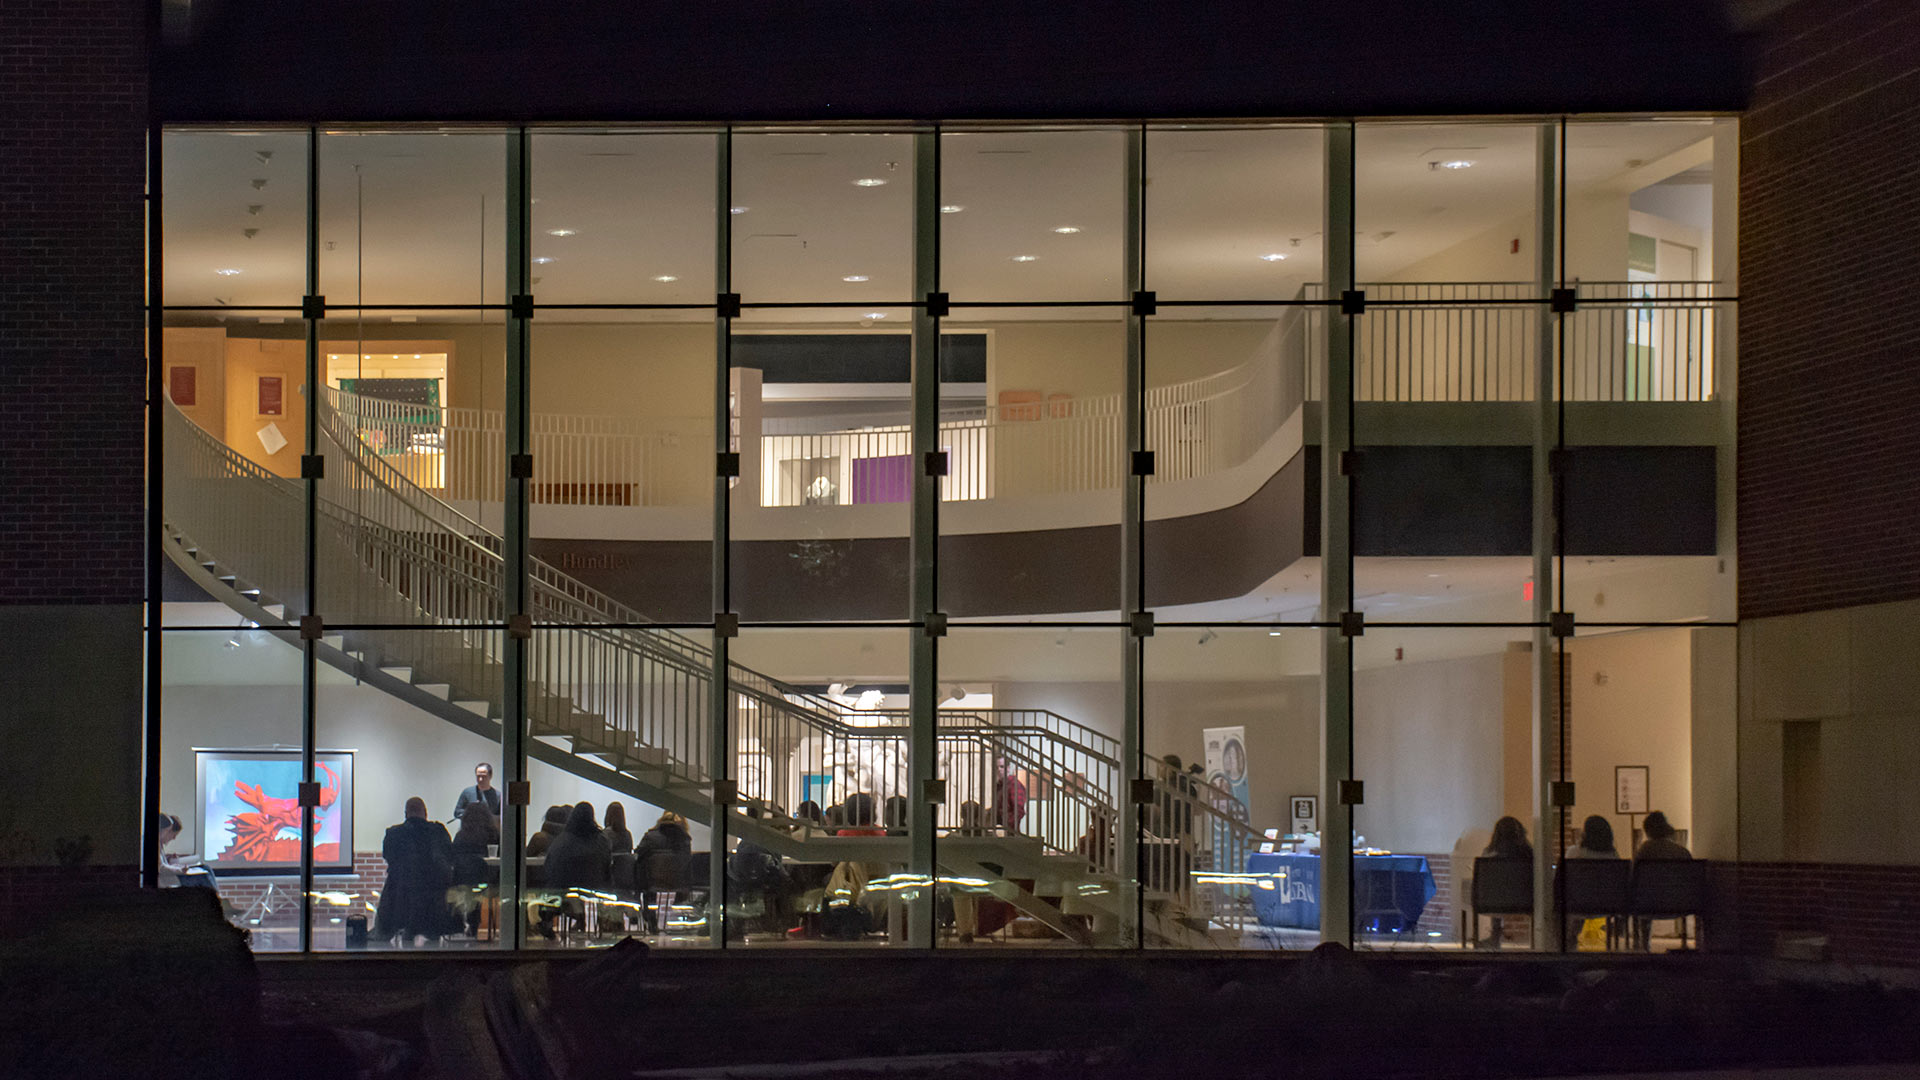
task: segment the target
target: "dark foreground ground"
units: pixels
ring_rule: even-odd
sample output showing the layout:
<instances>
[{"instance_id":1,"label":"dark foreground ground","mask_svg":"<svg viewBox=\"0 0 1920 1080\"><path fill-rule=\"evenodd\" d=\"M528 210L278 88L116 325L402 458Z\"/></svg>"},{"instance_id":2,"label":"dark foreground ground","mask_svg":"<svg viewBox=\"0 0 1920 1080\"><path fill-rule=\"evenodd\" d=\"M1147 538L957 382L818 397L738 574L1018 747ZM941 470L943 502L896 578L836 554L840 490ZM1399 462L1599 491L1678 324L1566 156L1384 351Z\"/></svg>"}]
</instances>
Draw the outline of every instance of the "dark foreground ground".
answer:
<instances>
[{"instance_id":1,"label":"dark foreground ground","mask_svg":"<svg viewBox=\"0 0 1920 1080\"><path fill-rule=\"evenodd\" d=\"M1736 963L1695 956L1560 959L1363 956L1328 947L1313 954L1235 956L828 952L649 952L636 941L580 955L343 957L255 961L216 913L182 890L68 912L0 945L0 1075L28 1077L381 1078L517 1080L521 1078L882 1076L923 1078L1128 1077L1535 1077L1753 1067L1893 1065L1920 1062L1920 994L1873 985L1761 980Z\"/></svg>"}]
</instances>

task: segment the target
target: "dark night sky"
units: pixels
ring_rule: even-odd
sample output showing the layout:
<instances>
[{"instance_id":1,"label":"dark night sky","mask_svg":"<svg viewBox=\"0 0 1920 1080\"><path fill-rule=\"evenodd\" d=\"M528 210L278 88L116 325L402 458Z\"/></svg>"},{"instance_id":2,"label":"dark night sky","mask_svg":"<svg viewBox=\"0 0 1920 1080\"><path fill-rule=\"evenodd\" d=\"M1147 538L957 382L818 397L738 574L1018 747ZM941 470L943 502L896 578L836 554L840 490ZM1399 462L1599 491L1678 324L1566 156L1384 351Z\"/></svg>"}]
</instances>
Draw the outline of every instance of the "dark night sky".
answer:
<instances>
[{"instance_id":1,"label":"dark night sky","mask_svg":"<svg viewBox=\"0 0 1920 1080\"><path fill-rule=\"evenodd\" d=\"M1218 0L1208 3L863 0L776 4L727 0L557 4L515 0L313 0L307 3L194 0L190 33L174 35L163 64L159 100L164 120L778 120L1361 116L1737 109L1745 103L1739 41L1718 4L1700 0L1433 0L1423 3L1307 3L1296 0Z\"/></svg>"}]
</instances>

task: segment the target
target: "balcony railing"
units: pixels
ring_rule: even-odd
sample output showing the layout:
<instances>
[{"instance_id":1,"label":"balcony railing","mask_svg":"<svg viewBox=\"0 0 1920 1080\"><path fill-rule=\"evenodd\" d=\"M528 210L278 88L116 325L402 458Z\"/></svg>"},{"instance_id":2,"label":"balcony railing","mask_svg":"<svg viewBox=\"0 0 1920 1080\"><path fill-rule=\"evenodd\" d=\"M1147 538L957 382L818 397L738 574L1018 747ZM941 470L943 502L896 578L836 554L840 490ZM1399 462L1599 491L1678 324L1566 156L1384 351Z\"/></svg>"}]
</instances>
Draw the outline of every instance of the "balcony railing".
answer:
<instances>
[{"instance_id":1,"label":"balcony railing","mask_svg":"<svg viewBox=\"0 0 1920 1080\"><path fill-rule=\"evenodd\" d=\"M1534 399L1541 319L1548 318L1546 299L1533 283L1493 282L1489 283L1368 283L1361 286L1368 304L1354 331L1354 398L1361 402L1504 402ZM1580 402L1701 402L1717 395L1716 324L1720 304L1714 282L1580 282L1575 289L1577 304L1557 338L1556 393ZM1320 397L1319 373L1310 368L1310 394Z\"/></svg>"}]
</instances>

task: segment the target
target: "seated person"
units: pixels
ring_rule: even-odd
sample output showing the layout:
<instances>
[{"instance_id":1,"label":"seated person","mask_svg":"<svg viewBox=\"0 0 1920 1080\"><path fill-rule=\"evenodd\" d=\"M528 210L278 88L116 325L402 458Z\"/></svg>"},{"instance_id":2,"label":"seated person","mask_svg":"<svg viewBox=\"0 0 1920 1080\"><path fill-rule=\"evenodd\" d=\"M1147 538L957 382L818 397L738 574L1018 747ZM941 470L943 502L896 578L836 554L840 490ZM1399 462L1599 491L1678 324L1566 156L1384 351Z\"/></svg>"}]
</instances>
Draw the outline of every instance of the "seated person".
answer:
<instances>
[{"instance_id":1,"label":"seated person","mask_svg":"<svg viewBox=\"0 0 1920 1080\"><path fill-rule=\"evenodd\" d=\"M689 887L685 877L691 858L691 839L684 817L670 810L662 813L655 826L644 834L636 847L636 875L642 887L642 915L648 934L658 933L664 928L667 905L660 902L660 894L676 892Z\"/></svg>"},{"instance_id":2,"label":"seated person","mask_svg":"<svg viewBox=\"0 0 1920 1080\"><path fill-rule=\"evenodd\" d=\"M404 820L386 830L382 850L388 869L376 911L374 936L403 945L420 938L433 942L461 926L450 910L446 899L453 880L452 841L443 823L429 819L425 801L417 796L406 800Z\"/></svg>"},{"instance_id":3,"label":"seated person","mask_svg":"<svg viewBox=\"0 0 1920 1080\"><path fill-rule=\"evenodd\" d=\"M196 858L176 856L165 850L178 837L184 828L176 815L161 813L158 823L158 845L159 849L158 884L163 888L186 886L216 889L216 883L211 872L199 865Z\"/></svg>"},{"instance_id":4,"label":"seated person","mask_svg":"<svg viewBox=\"0 0 1920 1080\"><path fill-rule=\"evenodd\" d=\"M1513 816L1504 816L1496 822L1490 842L1481 857L1494 858L1509 858L1532 861L1533 851L1523 823Z\"/></svg>"},{"instance_id":5,"label":"seated person","mask_svg":"<svg viewBox=\"0 0 1920 1080\"><path fill-rule=\"evenodd\" d=\"M459 831L452 839L454 885L459 888L467 935L478 938L482 912L479 894L497 881L497 871L486 863L490 847L498 845L500 838L498 822L483 802L468 803L462 814Z\"/></svg>"},{"instance_id":6,"label":"seated person","mask_svg":"<svg viewBox=\"0 0 1920 1080\"><path fill-rule=\"evenodd\" d=\"M1495 824L1490 842L1482 854L1482 858L1513 859L1532 863L1533 851L1523 823L1514 816L1503 816ZM1476 941L1477 947L1497 949L1502 946L1505 936L1505 920L1501 915L1488 916L1491 923L1490 937ZM1477 926L1474 931L1477 936Z\"/></svg>"},{"instance_id":7,"label":"seated person","mask_svg":"<svg viewBox=\"0 0 1920 1080\"><path fill-rule=\"evenodd\" d=\"M563 897L570 890L607 891L610 887L611 854L608 841L595 819L591 802L583 801L571 808L562 832L552 840L547 849L545 868L546 889ZM577 899L563 899L561 909L571 917L579 918L585 909ZM536 927L543 937L553 937L551 922L553 911L547 908Z\"/></svg>"},{"instance_id":8,"label":"seated person","mask_svg":"<svg viewBox=\"0 0 1920 1080\"><path fill-rule=\"evenodd\" d=\"M1662 811L1653 811L1644 819L1643 828L1646 838L1634 854L1635 860L1660 859L1692 859L1690 851L1674 839L1676 832Z\"/></svg>"},{"instance_id":9,"label":"seated person","mask_svg":"<svg viewBox=\"0 0 1920 1080\"><path fill-rule=\"evenodd\" d=\"M1568 849L1566 857L1570 859L1619 859L1620 855L1616 849L1611 823L1602 815L1590 815L1583 823L1576 846Z\"/></svg>"}]
</instances>

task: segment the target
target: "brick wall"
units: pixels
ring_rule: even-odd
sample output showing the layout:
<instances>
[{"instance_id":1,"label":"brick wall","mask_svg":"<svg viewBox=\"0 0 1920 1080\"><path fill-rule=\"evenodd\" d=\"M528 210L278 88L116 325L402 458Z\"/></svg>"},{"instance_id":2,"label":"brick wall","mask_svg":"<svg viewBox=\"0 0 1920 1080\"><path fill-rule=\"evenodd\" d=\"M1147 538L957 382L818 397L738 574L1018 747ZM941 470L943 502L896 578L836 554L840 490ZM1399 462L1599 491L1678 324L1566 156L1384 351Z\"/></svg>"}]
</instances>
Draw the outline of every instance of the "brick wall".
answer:
<instances>
[{"instance_id":1,"label":"brick wall","mask_svg":"<svg viewBox=\"0 0 1920 1080\"><path fill-rule=\"evenodd\" d=\"M1756 41L1753 107L1743 118L1741 184L1739 474L1740 615L1751 618L1920 596L1920 440L1912 436L1913 414L1920 405L1920 155L1920 7L1909 0L1803 0L1769 22Z\"/></svg>"},{"instance_id":2,"label":"brick wall","mask_svg":"<svg viewBox=\"0 0 1920 1080\"><path fill-rule=\"evenodd\" d=\"M1840 963L1879 966L1920 966L1920 866L1809 863L1744 863L1734 867L1717 867L1714 880L1715 904L1707 923L1706 944L1716 952L1733 946L1750 955L1773 955L1781 935L1825 935L1828 959Z\"/></svg>"},{"instance_id":3,"label":"brick wall","mask_svg":"<svg viewBox=\"0 0 1920 1080\"><path fill-rule=\"evenodd\" d=\"M0 603L138 603L142 597L144 188L146 111L145 4L116 0L4 0L0 7L0 170L0 403L0 475L6 482L0 505Z\"/></svg>"},{"instance_id":4,"label":"brick wall","mask_svg":"<svg viewBox=\"0 0 1920 1080\"><path fill-rule=\"evenodd\" d=\"M138 885L138 866L109 865L70 867L50 866L0 866L0 937L29 932L50 912L57 911L77 898L132 889Z\"/></svg>"}]
</instances>

